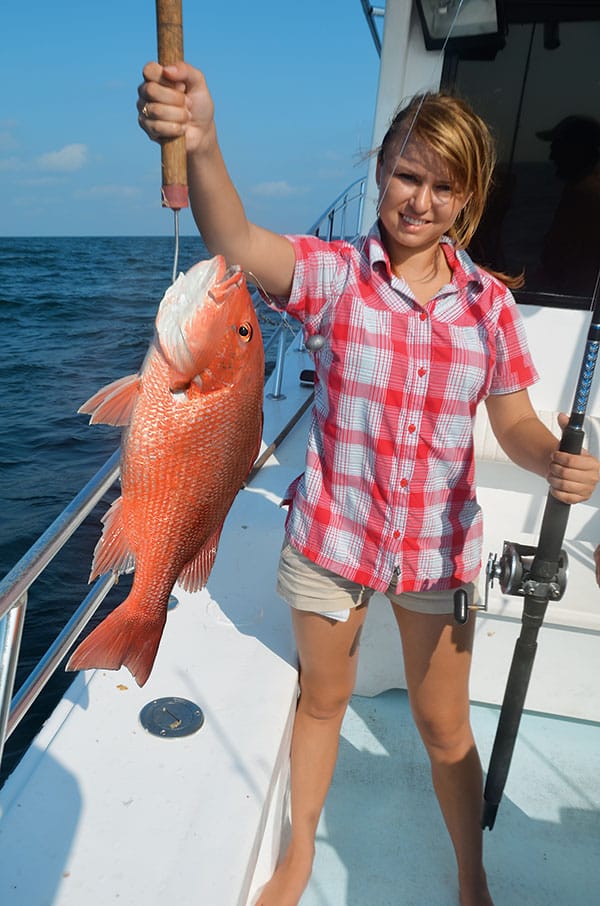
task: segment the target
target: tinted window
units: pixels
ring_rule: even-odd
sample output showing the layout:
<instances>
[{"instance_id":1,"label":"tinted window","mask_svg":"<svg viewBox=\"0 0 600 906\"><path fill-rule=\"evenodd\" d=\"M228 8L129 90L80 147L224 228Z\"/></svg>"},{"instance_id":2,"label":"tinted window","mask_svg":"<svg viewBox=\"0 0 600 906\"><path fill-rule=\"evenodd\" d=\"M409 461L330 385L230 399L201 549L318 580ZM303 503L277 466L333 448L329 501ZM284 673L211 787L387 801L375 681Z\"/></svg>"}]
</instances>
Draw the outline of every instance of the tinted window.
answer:
<instances>
[{"instance_id":1,"label":"tinted window","mask_svg":"<svg viewBox=\"0 0 600 906\"><path fill-rule=\"evenodd\" d=\"M499 157L494 190L471 250L477 261L494 269L514 274L524 271L525 287L516 293L520 302L589 308L599 288L600 262L600 67L598 56L600 45L600 21L558 23L509 23L505 47L490 61L447 58L445 82L467 98L492 128L497 140Z\"/></svg>"}]
</instances>

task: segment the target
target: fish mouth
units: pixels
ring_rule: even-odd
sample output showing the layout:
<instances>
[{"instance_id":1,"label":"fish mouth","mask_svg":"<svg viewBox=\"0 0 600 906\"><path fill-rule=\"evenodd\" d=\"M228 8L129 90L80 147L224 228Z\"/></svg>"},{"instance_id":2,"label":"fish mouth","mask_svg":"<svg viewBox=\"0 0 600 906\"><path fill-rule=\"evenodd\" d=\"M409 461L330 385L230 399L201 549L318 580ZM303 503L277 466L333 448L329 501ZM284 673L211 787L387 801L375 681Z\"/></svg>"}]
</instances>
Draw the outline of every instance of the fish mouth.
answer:
<instances>
[{"instance_id":1,"label":"fish mouth","mask_svg":"<svg viewBox=\"0 0 600 906\"><path fill-rule=\"evenodd\" d=\"M240 266L236 265L227 266L223 256L218 255L211 259L199 262L195 265L184 275L179 278L182 282L179 288L182 294L188 299L194 299L201 298L206 295L218 305L223 303L229 290L233 287L240 284L244 278L244 274Z\"/></svg>"},{"instance_id":2,"label":"fish mouth","mask_svg":"<svg viewBox=\"0 0 600 906\"><path fill-rule=\"evenodd\" d=\"M224 258L220 255L205 261L198 262L185 274L180 276L181 284L180 291L189 299L195 299L200 298L209 292L214 286L219 284L227 271Z\"/></svg>"},{"instance_id":3,"label":"fish mouth","mask_svg":"<svg viewBox=\"0 0 600 906\"><path fill-rule=\"evenodd\" d=\"M241 268L237 265L233 265L226 268L223 272L217 279L212 289L208 291L208 294L214 302L218 305L222 304L231 288L235 286L239 286L244 278L244 274Z\"/></svg>"},{"instance_id":4,"label":"fish mouth","mask_svg":"<svg viewBox=\"0 0 600 906\"><path fill-rule=\"evenodd\" d=\"M180 390L185 387L208 366L226 328L227 303L232 291L241 286L245 279L243 271L236 265L228 267L223 256L218 255L211 259L200 261L179 277L169 288L160 305L155 324L158 345L170 368L170 390Z\"/></svg>"}]
</instances>

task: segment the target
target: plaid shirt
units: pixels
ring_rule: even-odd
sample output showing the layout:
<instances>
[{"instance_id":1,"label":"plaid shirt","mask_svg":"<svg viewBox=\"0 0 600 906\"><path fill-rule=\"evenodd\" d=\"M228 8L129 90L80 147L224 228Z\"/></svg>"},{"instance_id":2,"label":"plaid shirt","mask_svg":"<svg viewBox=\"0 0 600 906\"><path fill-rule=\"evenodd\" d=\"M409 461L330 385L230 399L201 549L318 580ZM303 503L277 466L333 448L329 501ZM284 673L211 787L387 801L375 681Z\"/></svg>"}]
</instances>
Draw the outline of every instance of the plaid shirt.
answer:
<instances>
[{"instance_id":1,"label":"plaid shirt","mask_svg":"<svg viewBox=\"0 0 600 906\"><path fill-rule=\"evenodd\" d=\"M477 405L489 394L504 394L523 389L538 379L527 349L523 326L512 296L503 284L475 266L467 254L444 238L441 243L454 276L424 308L418 303L405 282L393 274L376 226L354 246L344 241L326 242L312 236L289 237L297 253L294 280L286 311L303 322L306 336L320 334L326 341L315 355L316 390L304 472L292 486L286 531L292 544L315 563L359 583L384 593L393 581L398 591L445 590L476 579L481 567L482 517L474 486L473 420Z\"/></svg>"}]
</instances>

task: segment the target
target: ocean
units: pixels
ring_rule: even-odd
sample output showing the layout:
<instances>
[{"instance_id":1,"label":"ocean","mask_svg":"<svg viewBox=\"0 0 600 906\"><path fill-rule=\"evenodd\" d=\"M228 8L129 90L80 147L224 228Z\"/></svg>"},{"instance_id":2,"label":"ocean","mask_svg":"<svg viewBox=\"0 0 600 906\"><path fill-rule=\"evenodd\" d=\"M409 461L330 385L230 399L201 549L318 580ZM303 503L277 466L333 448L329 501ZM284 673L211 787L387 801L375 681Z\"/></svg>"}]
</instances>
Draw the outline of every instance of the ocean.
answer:
<instances>
[{"instance_id":1,"label":"ocean","mask_svg":"<svg viewBox=\"0 0 600 906\"><path fill-rule=\"evenodd\" d=\"M106 426L88 426L88 416L78 415L77 408L102 386L139 368L151 338L155 313L172 275L174 244L173 237L64 237L56 238L0 238L0 334L3 352L0 362L0 577L5 575L109 457L119 444L120 430ZM87 578L93 550L100 533L100 520L114 494L102 501L30 591L16 689L32 669L88 591ZM60 667L34 706L6 743L0 782L4 780L73 678ZM209 256L199 237L180 237L179 271ZM107 610L123 599L128 580L126 576L106 599L91 625L97 623ZM265 309L260 322L267 340L277 318Z\"/></svg>"}]
</instances>

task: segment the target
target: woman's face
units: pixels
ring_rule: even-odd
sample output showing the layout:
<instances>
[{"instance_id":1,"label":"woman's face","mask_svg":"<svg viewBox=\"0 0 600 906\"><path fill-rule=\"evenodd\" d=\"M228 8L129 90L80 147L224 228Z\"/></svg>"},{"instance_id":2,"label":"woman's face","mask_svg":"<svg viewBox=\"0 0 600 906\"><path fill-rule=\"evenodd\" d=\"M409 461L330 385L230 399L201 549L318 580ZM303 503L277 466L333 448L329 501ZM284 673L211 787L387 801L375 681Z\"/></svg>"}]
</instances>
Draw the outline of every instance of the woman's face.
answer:
<instances>
[{"instance_id":1,"label":"woman's face","mask_svg":"<svg viewBox=\"0 0 600 906\"><path fill-rule=\"evenodd\" d=\"M398 157L393 148L387 151L377 167L377 181L379 188L379 217L384 230L384 238L392 258L395 246L404 252L412 250L417 252L437 244L441 236L449 231L457 216L470 197L456 186L446 162L425 143L417 139L410 139Z\"/></svg>"}]
</instances>

